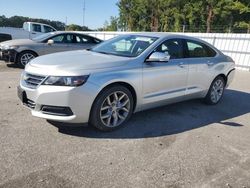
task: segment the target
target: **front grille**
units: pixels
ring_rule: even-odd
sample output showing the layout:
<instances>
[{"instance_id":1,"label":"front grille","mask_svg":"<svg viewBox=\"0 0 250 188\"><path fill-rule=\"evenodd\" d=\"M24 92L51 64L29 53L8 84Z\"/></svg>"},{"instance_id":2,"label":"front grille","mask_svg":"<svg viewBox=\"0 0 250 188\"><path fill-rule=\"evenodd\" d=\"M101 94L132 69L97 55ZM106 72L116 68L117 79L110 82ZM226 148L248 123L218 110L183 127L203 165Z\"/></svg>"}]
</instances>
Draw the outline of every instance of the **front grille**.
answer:
<instances>
[{"instance_id":1,"label":"front grille","mask_svg":"<svg viewBox=\"0 0 250 188\"><path fill-rule=\"evenodd\" d=\"M37 75L26 73L24 73L23 79L27 87L31 88L35 88L43 82L46 77L44 76Z\"/></svg>"}]
</instances>

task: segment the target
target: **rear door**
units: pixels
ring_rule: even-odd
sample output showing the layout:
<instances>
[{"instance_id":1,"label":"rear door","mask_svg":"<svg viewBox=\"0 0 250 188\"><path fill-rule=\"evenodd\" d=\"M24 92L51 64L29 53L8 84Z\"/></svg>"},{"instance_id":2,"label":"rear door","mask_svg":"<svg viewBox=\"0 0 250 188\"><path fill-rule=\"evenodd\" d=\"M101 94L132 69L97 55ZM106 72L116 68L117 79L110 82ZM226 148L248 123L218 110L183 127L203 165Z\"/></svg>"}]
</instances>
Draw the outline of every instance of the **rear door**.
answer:
<instances>
[{"instance_id":1,"label":"rear door","mask_svg":"<svg viewBox=\"0 0 250 188\"><path fill-rule=\"evenodd\" d=\"M186 56L186 61L189 65L189 70L187 86L187 90L186 94L191 94L201 92L207 89L211 83L211 79L213 74L214 56L216 56L216 52L208 46L205 44L197 41L191 40L184 40L184 45L187 57Z\"/></svg>"}]
</instances>

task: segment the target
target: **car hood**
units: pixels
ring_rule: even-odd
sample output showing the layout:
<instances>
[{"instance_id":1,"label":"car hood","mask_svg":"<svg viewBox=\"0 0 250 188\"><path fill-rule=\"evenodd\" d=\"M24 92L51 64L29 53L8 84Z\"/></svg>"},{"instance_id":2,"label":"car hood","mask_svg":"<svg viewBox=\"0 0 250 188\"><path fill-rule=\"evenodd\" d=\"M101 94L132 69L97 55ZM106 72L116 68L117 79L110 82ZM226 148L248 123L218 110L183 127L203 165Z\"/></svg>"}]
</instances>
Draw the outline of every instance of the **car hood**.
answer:
<instances>
[{"instance_id":1,"label":"car hood","mask_svg":"<svg viewBox=\"0 0 250 188\"><path fill-rule=\"evenodd\" d=\"M57 53L52 54L39 57L34 59L26 66L26 70L30 69L35 69L41 71L39 72L44 72L55 75L63 73L65 74L69 73L70 74L77 74L83 70L92 70L90 71L108 68L112 68L124 65L125 64L129 61L130 61L130 58L111 55L102 54L85 50L76 50L78 51L73 51Z\"/></svg>"},{"instance_id":2,"label":"car hood","mask_svg":"<svg viewBox=\"0 0 250 188\"><path fill-rule=\"evenodd\" d=\"M28 39L17 39L15 40L11 40L4 42L0 43L1 46L14 46L21 45L34 44L35 42L35 41Z\"/></svg>"}]
</instances>

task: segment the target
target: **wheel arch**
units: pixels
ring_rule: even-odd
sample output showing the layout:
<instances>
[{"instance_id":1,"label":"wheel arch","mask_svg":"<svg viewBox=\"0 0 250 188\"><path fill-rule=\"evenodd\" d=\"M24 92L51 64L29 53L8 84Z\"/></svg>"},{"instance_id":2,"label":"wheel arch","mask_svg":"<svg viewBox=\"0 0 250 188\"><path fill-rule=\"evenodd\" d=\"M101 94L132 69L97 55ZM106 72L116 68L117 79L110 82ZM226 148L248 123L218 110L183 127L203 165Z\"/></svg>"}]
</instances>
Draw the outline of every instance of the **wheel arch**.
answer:
<instances>
[{"instance_id":1,"label":"wheel arch","mask_svg":"<svg viewBox=\"0 0 250 188\"><path fill-rule=\"evenodd\" d=\"M224 79L225 83L225 85L227 85L227 81L228 81L227 75L226 75L222 73L218 75L213 79L213 82L216 78L221 77Z\"/></svg>"},{"instance_id":2,"label":"wheel arch","mask_svg":"<svg viewBox=\"0 0 250 188\"><path fill-rule=\"evenodd\" d=\"M26 49L23 50L17 53L15 60L16 64L20 55L21 54L25 52L31 52L35 54L37 58L38 56L40 55L36 52L32 50Z\"/></svg>"},{"instance_id":3,"label":"wheel arch","mask_svg":"<svg viewBox=\"0 0 250 188\"><path fill-rule=\"evenodd\" d=\"M92 107L98 97L102 92L104 90L108 88L112 87L116 85L124 86L125 87L131 92L133 99L133 104L134 102L133 108L133 112L136 108L137 104L137 100L138 100L136 91L133 86L129 83L124 81L114 81L116 82L109 83L102 88L100 90L96 96L92 105Z\"/></svg>"}]
</instances>

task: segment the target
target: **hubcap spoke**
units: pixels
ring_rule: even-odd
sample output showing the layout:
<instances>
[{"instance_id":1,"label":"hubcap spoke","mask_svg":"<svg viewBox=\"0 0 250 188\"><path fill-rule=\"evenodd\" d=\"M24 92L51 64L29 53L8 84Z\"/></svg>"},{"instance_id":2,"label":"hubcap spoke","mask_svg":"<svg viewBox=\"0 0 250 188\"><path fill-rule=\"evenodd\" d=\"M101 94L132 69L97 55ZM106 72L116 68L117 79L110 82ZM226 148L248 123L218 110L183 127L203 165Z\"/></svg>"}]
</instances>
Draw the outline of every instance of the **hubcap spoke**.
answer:
<instances>
[{"instance_id":1,"label":"hubcap spoke","mask_svg":"<svg viewBox=\"0 0 250 188\"><path fill-rule=\"evenodd\" d=\"M118 117L123 120L125 119L125 117L119 114L118 113Z\"/></svg>"},{"instance_id":2,"label":"hubcap spoke","mask_svg":"<svg viewBox=\"0 0 250 188\"><path fill-rule=\"evenodd\" d=\"M117 100L119 99L117 93L115 91L114 96L115 101L119 101Z\"/></svg>"},{"instance_id":3,"label":"hubcap spoke","mask_svg":"<svg viewBox=\"0 0 250 188\"><path fill-rule=\"evenodd\" d=\"M106 110L110 108L110 106L105 106L101 108L102 111Z\"/></svg>"},{"instance_id":4,"label":"hubcap spoke","mask_svg":"<svg viewBox=\"0 0 250 188\"><path fill-rule=\"evenodd\" d=\"M114 120L113 122L113 126L116 126L118 122L118 114L116 112L113 116Z\"/></svg>"},{"instance_id":5,"label":"hubcap spoke","mask_svg":"<svg viewBox=\"0 0 250 188\"><path fill-rule=\"evenodd\" d=\"M126 107L124 107L122 108L120 109L126 112L130 112L129 111Z\"/></svg>"},{"instance_id":6,"label":"hubcap spoke","mask_svg":"<svg viewBox=\"0 0 250 188\"><path fill-rule=\"evenodd\" d=\"M108 96L106 100L107 100L108 105L111 105L110 96Z\"/></svg>"},{"instance_id":7,"label":"hubcap spoke","mask_svg":"<svg viewBox=\"0 0 250 188\"><path fill-rule=\"evenodd\" d=\"M125 94L124 94L119 97L119 101L121 101L125 96Z\"/></svg>"},{"instance_id":8,"label":"hubcap spoke","mask_svg":"<svg viewBox=\"0 0 250 188\"><path fill-rule=\"evenodd\" d=\"M110 115L109 118L107 120L107 125L110 126L111 120L112 117Z\"/></svg>"},{"instance_id":9,"label":"hubcap spoke","mask_svg":"<svg viewBox=\"0 0 250 188\"><path fill-rule=\"evenodd\" d=\"M101 116L102 119L106 119L110 117L110 114L106 114Z\"/></svg>"},{"instance_id":10,"label":"hubcap spoke","mask_svg":"<svg viewBox=\"0 0 250 188\"><path fill-rule=\"evenodd\" d=\"M126 105L129 101L129 99L128 99L122 103L122 107L126 106Z\"/></svg>"}]
</instances>

